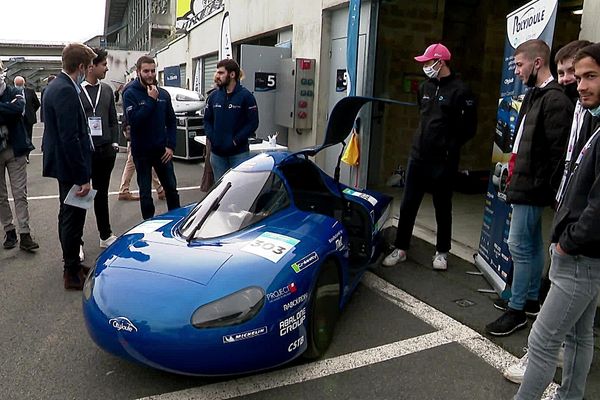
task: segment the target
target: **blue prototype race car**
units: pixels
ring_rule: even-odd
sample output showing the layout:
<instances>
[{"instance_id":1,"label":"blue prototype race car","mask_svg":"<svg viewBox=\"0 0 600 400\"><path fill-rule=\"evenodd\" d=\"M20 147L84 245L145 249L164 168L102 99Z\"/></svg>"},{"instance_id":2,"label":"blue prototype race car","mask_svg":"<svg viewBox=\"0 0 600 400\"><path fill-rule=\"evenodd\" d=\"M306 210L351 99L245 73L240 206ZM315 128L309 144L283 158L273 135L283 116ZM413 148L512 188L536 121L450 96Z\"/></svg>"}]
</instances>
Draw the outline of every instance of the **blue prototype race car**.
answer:
<instances>
[{"instance_id":1,"label":"blue prototype race car","mask_svg":"<svg viewBox=\"0 0 600 400\"><path fill-rule=\"evenodd\" d=\"M374 99L348 96L333 109L323 145L295 153L279 152L260 154L226 173L201 202L184 207L143 222L127 232L101 254L86 280L83 293L83 312L89 334L99 347L117 356L171 372L193 375L224 375L245 373L278 366L303 354L311 359L321 356L329 346L340 310L344 307L367 267L378 257L382 226L388 216L392 198L371 191L351 189L327 175L308 159L322 149L342 142L350 131L355 117L363 104Z\"/></svg>"}]
</instances>

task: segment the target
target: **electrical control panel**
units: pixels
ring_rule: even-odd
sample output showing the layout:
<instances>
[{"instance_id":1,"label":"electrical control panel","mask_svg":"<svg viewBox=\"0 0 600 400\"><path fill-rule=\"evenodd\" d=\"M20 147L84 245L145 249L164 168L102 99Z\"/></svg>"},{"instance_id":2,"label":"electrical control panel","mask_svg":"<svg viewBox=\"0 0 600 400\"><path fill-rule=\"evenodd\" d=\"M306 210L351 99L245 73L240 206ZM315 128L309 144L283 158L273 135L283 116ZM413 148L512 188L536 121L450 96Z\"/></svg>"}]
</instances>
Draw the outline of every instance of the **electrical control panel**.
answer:
<instances>
[{"instance_id":1,"label":"electrical control panel","mask_svg":"<svg viewBox=\"0 0 600 400\"><path fill-rule=\"evenodd\" d=\"M279 125L298 130L312 129L313 114L315 91L315 82L316 60L305 58L297 58L295 59L285 59L281 60L278 76L279 79L275 105L275 122Z\"/></svg>"}]
</instances>

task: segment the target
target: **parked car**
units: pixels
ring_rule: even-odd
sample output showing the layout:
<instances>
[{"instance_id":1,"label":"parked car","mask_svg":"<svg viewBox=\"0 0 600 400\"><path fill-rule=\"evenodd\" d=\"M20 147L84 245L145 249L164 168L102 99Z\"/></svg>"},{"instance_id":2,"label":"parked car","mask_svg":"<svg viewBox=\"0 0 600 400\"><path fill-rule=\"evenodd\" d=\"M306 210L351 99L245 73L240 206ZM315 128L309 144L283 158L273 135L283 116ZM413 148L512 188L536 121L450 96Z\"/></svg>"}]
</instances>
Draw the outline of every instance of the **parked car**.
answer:
<instances>
[{"instance_id":1,"label":"parked car","mask_svg":"<svg viewBox=\"0 0 600 400\"><path fill-rule=\"evenodd\" d=\"M332 113L323 145L293 153L276 152L257 155L225 174L203 200L143 222L124 234L101 254L86 280L83 296L84 317L89 334L97 345L112 354L170 372L193 375L224 375L245 373L278 366L302 355L311 359L322 356L331 342L339 313L346 304L368 266L378 258L382 241L382 227L390 212L391 197L371 191L350 188L324 173L308 157L345 139L360 107L371 98L343 98Z\"/></svg>"},{"instance_id":2,"label":"parked car","mask_svg":"<svg viewBox=\"0 0 600 400\"><path fill-rule=\"evenodd\" d=\"M178 87L168 86L160 86L170 94L172 103L175 113L188 113L193 114L203 109L206 104L205 98L197 92Z\"/></svg>"}]
</instances>

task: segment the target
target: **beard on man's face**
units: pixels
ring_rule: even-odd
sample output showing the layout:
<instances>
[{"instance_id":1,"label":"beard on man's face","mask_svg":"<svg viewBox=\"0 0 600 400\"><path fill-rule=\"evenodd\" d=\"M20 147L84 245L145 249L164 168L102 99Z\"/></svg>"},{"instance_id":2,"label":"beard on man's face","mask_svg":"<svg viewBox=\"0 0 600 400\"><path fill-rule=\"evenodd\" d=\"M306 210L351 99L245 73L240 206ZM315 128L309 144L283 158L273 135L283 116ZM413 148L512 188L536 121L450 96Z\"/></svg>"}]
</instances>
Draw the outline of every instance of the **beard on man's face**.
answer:
<instances>
[{"instance_id":1,"label":"beard on man's face","mask_svg":"<svg viewBox=\"0 0 600 400\"><path fill-rule=\"evenodd\" d=\"M230 84L231 79L229 75L225 75L223 78L219 78L217 84L217 86L221 88L224 87L228 86L229 82Z\"/></svg>"}]
</instances>

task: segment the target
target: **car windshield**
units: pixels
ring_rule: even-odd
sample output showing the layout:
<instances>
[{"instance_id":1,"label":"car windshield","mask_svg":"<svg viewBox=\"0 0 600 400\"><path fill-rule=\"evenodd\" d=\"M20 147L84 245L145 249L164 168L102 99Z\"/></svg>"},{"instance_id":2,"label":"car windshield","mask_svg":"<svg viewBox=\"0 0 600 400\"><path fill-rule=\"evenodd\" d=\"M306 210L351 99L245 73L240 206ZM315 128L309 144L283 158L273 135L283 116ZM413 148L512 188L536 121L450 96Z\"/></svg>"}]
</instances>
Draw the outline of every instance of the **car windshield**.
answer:
<instances>
[{"instance_id":1,"label":"car windshield","mask_svg":"<svg viewBox=\"0 0 600 400\"><path fill-rule=\"evenodd\" d=\"M270 171L251 172L234 170L226 174L220 181L209 193L198 206L193 209L184 222L180 230L182 235L190 241L196 239L214 238L235 232L256 223L289 205L289 197L282 181L277 174Z\"/></svg>"}]
</instances>

